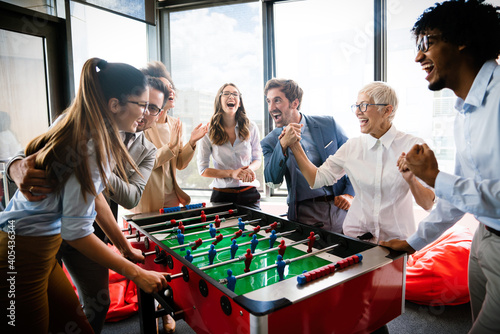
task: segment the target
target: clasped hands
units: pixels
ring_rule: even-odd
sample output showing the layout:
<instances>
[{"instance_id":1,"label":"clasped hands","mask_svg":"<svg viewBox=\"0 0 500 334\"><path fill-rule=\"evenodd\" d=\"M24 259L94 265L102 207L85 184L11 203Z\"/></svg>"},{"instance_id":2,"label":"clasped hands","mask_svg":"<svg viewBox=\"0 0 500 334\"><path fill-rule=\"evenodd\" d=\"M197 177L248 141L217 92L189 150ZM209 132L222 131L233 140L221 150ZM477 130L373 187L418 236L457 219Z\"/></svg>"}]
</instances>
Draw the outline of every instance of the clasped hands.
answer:
<instances>
[{"instance_id":1,"label":"clasped hands","mask_svg":"<svg viewBox=\"0 0 500 334\"><path fill-rule=\"evenodd\" d=\"M255 174L253 170L248 167L250 166L245 166L231 171L231 177L234 179L239 180L243 182L253 182L255 179Z\"/></svg>"},{"instance_id":2,"label":"clasped hands","mask_svg":"<svg viewBox=\"0 0 500 334\"><path fill-rule=\"evenodd\" d=\"M420 145L416 143L407 154L402 153L398 160L397 165L404 178L407 180L412 177L410 172L428 184L429 186L434 187L436 178L439 172L437 161L433 152L428 146L427 144Z\"/></svg>"},{"instance_id":3,"label":"clasped hands","mask_svg":"<svg viewBox=\"0 0 500 334\"><path fill-rule=\"evenodd\" d=\"M301 129L303 126L303 124L293 123L291 123L284 127L281 133L278 138L282 147L284 151L289 147L295 144L295 143L299 143L301 139Z\"/></svg>"}]
</instances>

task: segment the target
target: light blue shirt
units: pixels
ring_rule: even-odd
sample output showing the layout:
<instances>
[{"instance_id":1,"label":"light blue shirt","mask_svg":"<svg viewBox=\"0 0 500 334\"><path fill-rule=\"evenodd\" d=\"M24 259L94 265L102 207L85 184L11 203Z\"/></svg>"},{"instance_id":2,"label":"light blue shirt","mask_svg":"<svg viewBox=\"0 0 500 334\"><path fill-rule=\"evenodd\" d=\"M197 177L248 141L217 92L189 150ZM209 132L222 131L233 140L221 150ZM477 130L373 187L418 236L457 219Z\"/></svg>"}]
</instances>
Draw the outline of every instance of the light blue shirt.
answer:
<instances>
[{"instance_id":1,"label":"light blue shirt","mask_svg":"<svg viewBox=\"0 0 500 334\"><path fill-rule=\"evenodd\" d=\"M236 139L233 145L228 141L222 145L213 145L210 140L208 133L197 143L198 149L197 158L198 168L200 175L209 167L210 159L212 155L213 165L215 169L228 170L234 170L249 165L254 161L262 159L262 152L258 130L254 122L250 122L250 128L249 126L250 135L247 140L243 140L238 136L239 128L237 124L235 128ZM231 178L215 178L210 185L211 188L234 188L244 186L252 186L259 187L260 184L256 178L253 182L244 182Z\"/></svg>"},{"instance_id":2,"label":"light blue shirt","mask_svg":"<svg viewBox=\"0 0 500 334\"><path fill-rule=\"evenodd\" d=\"M435 192L439 200L435 209L419 225L418 231L406 241L417 251L436 239L447 229L460 219L466 212L473 214L478 221L496 230L500 230L500 67L493 59L484 64L476 77L470 90L465 100L458 98L454 107L458 112L455 119L454 134L457 151L456 160L455 175L440 172L436 178L435 187Z\"/></svg>"},{"instance_id":3,"label":"light blue shirt","mask_svg":"<svg viewBox=\"0 0 500 334\"><path fill-rule=\"evenodd\" d=\"M95 208L95 197L87 192L84 197L81 192L81 186L74 173L68 179L60 191L49 194L44 200L36 202L29 202L18 189L4 211L0 213L0 229L6 232L12 231L12 227L16 235L31 236L47 236L59 234L66 240L74 240L91 234L94 230L92 225L96 215ZM89 156L89 168L94 186L98 195L104 188L97 166L93 146L89 141L87 145ZM108 178L111 173L111 169L107 168L106 173Z\"/></svg>"}]
</instances>

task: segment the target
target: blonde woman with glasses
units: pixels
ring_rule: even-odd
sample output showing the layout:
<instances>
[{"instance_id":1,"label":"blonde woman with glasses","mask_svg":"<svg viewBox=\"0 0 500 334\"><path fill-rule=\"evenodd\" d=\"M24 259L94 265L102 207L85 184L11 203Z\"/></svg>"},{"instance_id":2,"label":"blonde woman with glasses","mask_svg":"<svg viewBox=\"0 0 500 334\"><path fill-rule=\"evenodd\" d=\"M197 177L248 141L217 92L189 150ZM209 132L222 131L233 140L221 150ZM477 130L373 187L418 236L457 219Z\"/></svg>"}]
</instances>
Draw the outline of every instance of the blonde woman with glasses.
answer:
<instances>
[{"instance_id":1,"label":"blonde woman with glasses","mask_svg":"<svg viewBox=\"0 0 500 334\"><path fill-rule=\"evenodd\" d=\"M404 165L402 153L410 150L413 145L424 143L421 139L397 130L392 123L398 106L398 99L395 91L384 82L372 82L359 91L357 101L351 108L359 122L362 135L356 138L351 138L332 155L319 167L312 164L307 158L300 144L300 135L292 147L298 166L311 187L315 188L333 184L347 173L356 193L343 225L343 234L376 243L380 240L386 240L394 238L404 239L416 231L416 226L413 214L413 206L412 195L420 206L427 210L433 207L434 193L429 187L425 187Z\"/></svg>"}]
</instances>

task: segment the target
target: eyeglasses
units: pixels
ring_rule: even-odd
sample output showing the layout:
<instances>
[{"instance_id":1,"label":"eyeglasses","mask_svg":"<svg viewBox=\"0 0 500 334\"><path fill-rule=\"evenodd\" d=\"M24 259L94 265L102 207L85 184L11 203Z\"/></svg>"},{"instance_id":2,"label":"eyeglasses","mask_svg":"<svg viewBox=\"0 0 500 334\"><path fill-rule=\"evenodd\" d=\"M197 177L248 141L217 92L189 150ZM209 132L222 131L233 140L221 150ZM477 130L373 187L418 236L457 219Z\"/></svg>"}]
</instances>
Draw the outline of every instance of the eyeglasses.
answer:
<instances>
[{"instance_id":1,"label":"eyeglasses","mask_svg":"<svg viewBox=\"0 0 500 334\"><path fill-rule=\"evenodd\" d=\"M359 107L360 112L364 113L365 112L367 111L368 106L374 105L377 106L386 106L389 104L374 104L363 103L359 104L355 104L351 105L351 109L353 113L357 113L356 112Z\"/></svg>"},{"instance_id":2,"label":"eyeglasses","mask_svg":"<svg viewBox=\"0 0 500 334\"><path fill-rule=\"evenodd\" d=\"M222 92L220 95L225 97L228 98L232 95L234 98L238 98L242 95L237 92L232 92L224 91L226 92Z\"/></svg>"},{"instance_id":3,"label":"eyeglasses","mask_svg":"<svg viewBox=\"0 0 500 334\"><path fill-rule=\"evenodd\" d=\"M148 111L151 116L155 116L159 114L163 109L153 104L149 104L148 109Z\"/></svg>"},{"instance_id":4,"label":"eyeglasses","mask_svg":"<svg viewBox=\"0 0 500 334\"><path fill-rule=\"evenodd\" d=\"M440 36L440 34L430 34L432 35L428 35L420 36L416 44L416 52L418 53L419 51L424 52L424 53L428 51L430 45L429 44L429 37L433 37Z\"/></svg>"},{"instance_id":5,"label":"eyeglasses","mask_svg":"<svg viewBox=\"0 0 500 334\"><path fill-rule=\"evenodd\" d=\"M132 101L128 100L125 102L135 104L139 106L142 110L143 114L147 109L148 111L149 102L144 102Z\"/></svg>"}]
</instances>

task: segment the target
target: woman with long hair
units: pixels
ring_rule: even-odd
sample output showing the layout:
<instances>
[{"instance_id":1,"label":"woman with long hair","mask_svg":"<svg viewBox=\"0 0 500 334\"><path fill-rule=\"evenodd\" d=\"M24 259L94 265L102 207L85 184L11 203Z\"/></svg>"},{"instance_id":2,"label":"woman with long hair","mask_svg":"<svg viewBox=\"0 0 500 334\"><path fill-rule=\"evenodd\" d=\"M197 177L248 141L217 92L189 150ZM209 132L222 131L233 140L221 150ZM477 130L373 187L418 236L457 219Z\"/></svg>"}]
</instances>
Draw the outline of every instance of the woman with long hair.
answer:
<instances>
[{"instance_id":1,"label":"woman with long hair","mask_svg":"<svg viewBox=\"0 0 500 334\"><path fill-rule=\"evenodd\" d=\"M167 285L162 273L146 271L112 251L94 235L92 225L95 218L95 198L105 189L113 190L108 181L113 168L122 179L127 180L125 165L135 166L124 145L118 130L134 132L148 106L148 90L145 76L138 70L130 65L119 63L110 63L98 58L91 58L84 64L77 96L66 112L66 116L56 123L45 133L32 140L26 148L26 155L36 154L36 167L45 170L48 178L57 181L56 190L40 202L29 202L19 190L14 194L5 211L0 213L0 272L12 274L14 282L1 278L0 287L0 298L2 305L11 306L15 314L11 329L19 333L29 333L66 332L67 328L84 333L93 333L70 283L56 260L56 254L63 239L86 256L134 281L145 292L155 292Z\"/></svg>"},{"instance_id":2,"label":"woman with long hair","mask_svg":"<svg viewBox=\"0 0 500 334\"><path fill-rule=\"evenodd\" d=\"M232 202L253 208L260 209L260 195L257 189L259 183L254 172L260 167L262 153L257 125L248 119L239 89L233 83L226 83L217 92L214 105L214 113L210 120L209 131L200 141L197 158L199 171L202 176L214 178L211 184L213 191L211 197L211 202ZM213 168L209 168L210 156L213 161Z\"/></svg>"},{"instance_id":3,"label":"woman with long hair","mask_svg":"<svg viewBox=\"0 0 500 334\"><path fill-rule=\"evenodd\" d=\"M175 118L167 114L175 105L175 89L170 75L163 63L156 61L148 63L146 67L141 70L147 76L150 87L150 103L149 108L150 112L139 125L138 130L144 132L146 138L155 145L157 149L155 162L154 166L139 203L133 211L138 213L155 212L162 208L189 204L191 200L190 196L182 190L177 182L177 170L182 170L186 168L194 156L197 141L207 133L208 125L199 124L192 131L188 142L184 144L182 140L182 123L179 118Z\"/></svg>"}]
</instances>

